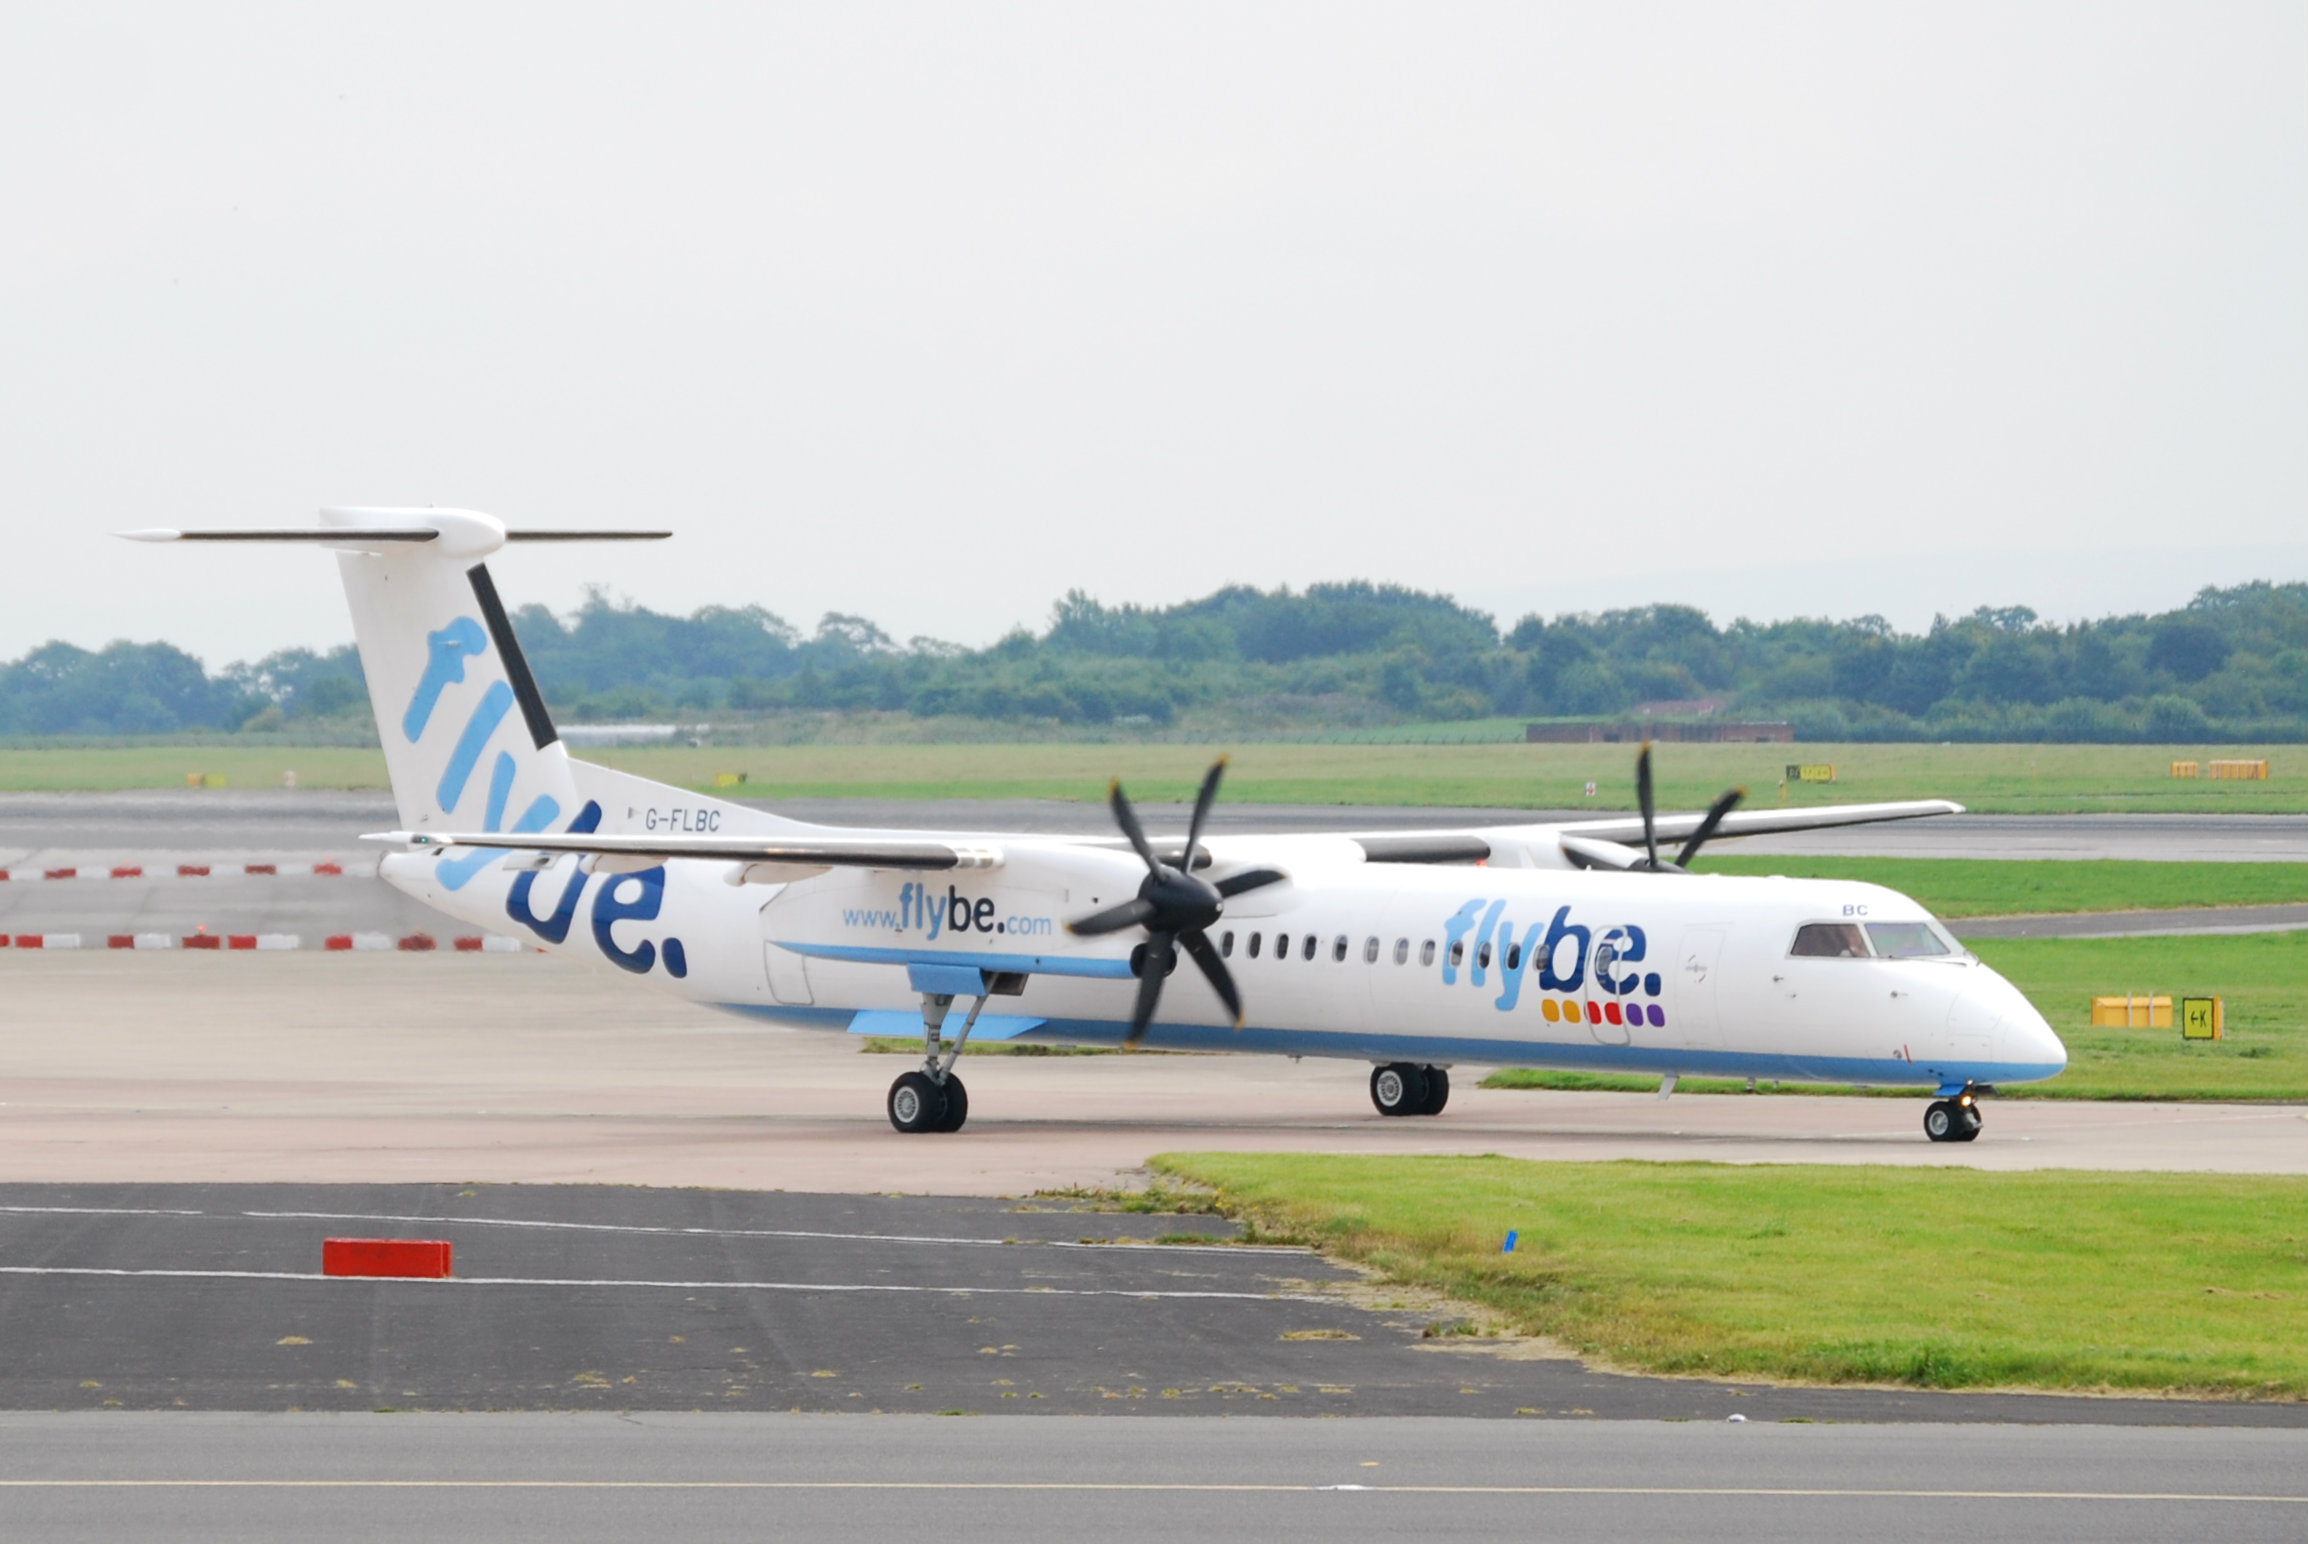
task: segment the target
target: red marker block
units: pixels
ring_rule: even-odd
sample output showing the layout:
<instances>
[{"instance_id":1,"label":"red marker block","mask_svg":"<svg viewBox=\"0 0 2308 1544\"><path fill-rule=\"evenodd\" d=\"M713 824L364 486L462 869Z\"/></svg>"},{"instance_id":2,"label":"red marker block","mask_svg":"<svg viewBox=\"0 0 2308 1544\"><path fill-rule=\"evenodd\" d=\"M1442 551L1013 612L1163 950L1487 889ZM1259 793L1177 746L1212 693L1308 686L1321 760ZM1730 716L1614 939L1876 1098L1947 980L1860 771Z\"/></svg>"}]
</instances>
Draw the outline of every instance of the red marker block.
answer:
<instances>
[{"instance_id":1,"label":"red marker block","mask_svg":"<svg viewBox=\"0 0 2308 1544\"><path fill-rule=\"evenodd\" d=\"M328 935L324 942L324 948L329 951L350 951L353 947L353 940L350 934Z\"/></svg>"},{"instance_id":2,"label":"red marker block","mask_svg":"<svg viewBox=\"0 0 2308 1544\"><path fill-rule=\"evenodd\" d=\"M186 949L209 950L217 950L222 947L223 939L220 935L200 934L182 936L182 947Z\"/></svg>"},{"instance_id":3,"label":"red marker block","mask_svg":"<svg viewBox=\"0 0 2308 1544\"><path fill-rule=\"evenodd\" d=\"M112 867L109 877L116 879L125 878L142 877L143 873L141 866L128 865Z\"/></svg>"},{"instance_id":4,"label":"red marker block","mask_svg":"<svg viewBox=\"0 0 2308 1544\"><path fill-rule=\"evenodd\" d=\"M484 939L478 935L457 936L454 940L454 950L461 952L481 952L484 946Z\"/></svg>"},{"instance_id":5,"label":"red marker block","mask_svg":"<svg viewBox=\"0 0 2308 1544\"><path fill-rule=\"evenodd\" d=\"M253 951L257 945L256 935L227 935L227 948L231 950L246 950Z\"/></svg>"},{"instance_id":6,"label":"red marker block","mask_svg":"<svg viewBox=\"0 0 2308 1544\"><path fill-rule=\"evenodd\" d=\"M427 933L419 932L400 938L397 944L398 950L410 952L425 952L435 950L437 946L434 938Z\"/></svg>"},{"instance_id":7,"label":"red marker block","mask_svg":"<svg viewBox=\"0 0 2308 1544\"><path fill-rule=\"evenodd\" d=\"M439 1279L451 1276L452 1246L448 1241L387 1239L328 1238L323 1243L323 1274L328 1276Z\"/></svg>"},{"instance_id":8,"label":"red marker block","mask_svg":"<svg viewBox=\"0 0 2308 1544\"><path fill-rule=\"evenodd\" d=\"M107 935L107 947L113 949L134 949L134 935Z\"/></svg>"},{"instance_id":9,"label":"red marker block","mask_svg":"<svg viewBox=\"0 0 2308 1544\"><path fill-rule=\"evenodd\" d=\"M178 877L208 877L211 871L208 865L179 864L177 868Z\"/></svg>"},{"instance_id":10,"label":"red marker block","mask_svg":"<svg viewBox=\"0 0 2308 1544\"><path fill-rule=\"evenodd\" d=\"M333 861L327 861L314 864L313 873L317 876L342 876L343 870L341 863Z\"/></svg>"}]
</instances>

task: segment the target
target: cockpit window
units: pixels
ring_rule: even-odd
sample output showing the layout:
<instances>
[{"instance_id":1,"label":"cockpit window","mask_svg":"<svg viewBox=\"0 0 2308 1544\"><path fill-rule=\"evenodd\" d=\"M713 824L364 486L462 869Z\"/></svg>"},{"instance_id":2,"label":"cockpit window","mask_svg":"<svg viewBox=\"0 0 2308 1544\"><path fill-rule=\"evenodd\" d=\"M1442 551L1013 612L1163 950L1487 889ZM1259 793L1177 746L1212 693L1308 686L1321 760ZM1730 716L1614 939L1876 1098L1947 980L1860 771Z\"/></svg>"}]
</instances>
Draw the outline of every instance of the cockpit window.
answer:
<instances>
[{"instance_id":1,"label":"cockpit window","mask_svg":"<svg viewBox=\"0 0 2308 1544\"><path fill-rule=\"evenodd\" d=\"M1877 956L1895 959L1942 957L1957 952L1945 935L1931 923L1922 921L1885 921L1865 924Z\"/></svg>"},{"instance_id":2,"label":"cockpit window","mask_svg":"<svg viewBox=\"0 0 2308 1544\"><path fill-rule=\"evenodd\" d=\"M1815 923L1800 926L1790 952L1795 957L1865 958L1871 954L1865 937L1859 925L1839 923Z\"/></svg>"}]
</instances>

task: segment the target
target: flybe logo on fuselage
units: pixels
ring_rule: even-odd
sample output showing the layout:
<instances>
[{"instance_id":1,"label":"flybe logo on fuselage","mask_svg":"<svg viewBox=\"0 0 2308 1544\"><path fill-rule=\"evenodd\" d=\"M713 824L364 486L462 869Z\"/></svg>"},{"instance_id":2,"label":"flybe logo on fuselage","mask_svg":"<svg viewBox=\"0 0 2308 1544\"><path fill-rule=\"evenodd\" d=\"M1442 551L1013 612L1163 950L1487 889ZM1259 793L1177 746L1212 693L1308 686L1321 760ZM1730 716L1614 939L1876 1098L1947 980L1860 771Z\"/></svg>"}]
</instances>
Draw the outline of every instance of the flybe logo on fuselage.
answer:
<instances>
[{"instance_id":1,"label":"flybe logo on fuselage","mask_svg":"<svg viewBox=\"0 0 2308 1544\"><path fill-rule=\"evenodd\" d=\"M1521 926L1506 914L1507 901L1469 900L1444 923L1443 985L1458 985L1462 975L1473 987L1487 989L1494 969L1499 977L1494 1007L1503 1012L1516 1009L1527 981L1535 976L1542 1016L1550 1022L1578 1022L1596 1016L1611 1024L1665 1026L1665 1013L1656 1001L1665 987L1660 972L1647 968L1648 941L1644 928L1629 922L1601 929L1571 920L1571 906L1558 907L1549 920Z\"/></svg>"},{"instance_id":2,"label":"flybe logo on fuselage","mask_svg":"<svg viewBox=\"0 0 2308 1544\"><path fill-rule=\"evenodd\" d=\"M967 897L950 884L941 895L920 882L909 882L900 888L896 908L843 908L842 919L846 927L904 932L920 929L931 942L946 934L969 934L1015 936L1051 936L1056 929L1052 917L1011 914L995 915L1000 908L993 897Z\"/></svg>"}]
</instances>

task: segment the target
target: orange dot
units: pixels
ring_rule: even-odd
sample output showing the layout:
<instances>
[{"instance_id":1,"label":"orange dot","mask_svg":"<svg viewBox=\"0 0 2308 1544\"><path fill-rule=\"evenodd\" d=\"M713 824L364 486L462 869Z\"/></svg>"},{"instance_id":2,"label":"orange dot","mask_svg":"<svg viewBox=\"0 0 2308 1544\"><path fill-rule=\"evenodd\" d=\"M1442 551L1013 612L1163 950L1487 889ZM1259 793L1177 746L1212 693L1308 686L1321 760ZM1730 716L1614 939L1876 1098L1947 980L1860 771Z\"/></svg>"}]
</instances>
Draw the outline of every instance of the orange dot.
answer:
<instances>
[{"instance_id":1,"label":"orange dot","mask_svg":"<svg viewBox=\"0 0 2308 1544\"><path fill-rule=\"evenodd\" d=\"M1558 1005L1553 999L1543 999L1542 1004L1542 1012L1546 1022L1558 1022L1562 1014Z\"/></svg>"},{"instance_id":2,"label":"orange dot","mask_svg":"<svg viewBox=\"0 0 2308 1544\"><path fill-rule=\"evenodd\" d=\"M1577 1000L1567 1000L1563 1005L1563 1013L1566 1020L1572 1023L1577 1023L1581 1022L1580 1006Z\"/></svg>"}]
</instances>

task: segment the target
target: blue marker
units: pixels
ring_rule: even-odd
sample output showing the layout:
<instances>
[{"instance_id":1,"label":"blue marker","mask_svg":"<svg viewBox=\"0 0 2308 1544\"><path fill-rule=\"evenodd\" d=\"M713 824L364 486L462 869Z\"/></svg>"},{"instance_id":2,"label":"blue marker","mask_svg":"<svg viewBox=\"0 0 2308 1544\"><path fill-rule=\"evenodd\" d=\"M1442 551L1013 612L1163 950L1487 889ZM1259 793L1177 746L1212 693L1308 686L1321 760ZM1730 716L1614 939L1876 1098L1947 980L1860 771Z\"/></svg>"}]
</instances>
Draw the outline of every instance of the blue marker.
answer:
<instances>
[{"instance_id":1,"label":"blue marker","mask_svg":"<svg viewBox=\"0 0 2308 1544\"><path fill-rule=\"evenodd\" d=\"M1515 1251L1518 1235L1518 1230L1509 1230L1505 1238L1502 1253L1511 1253Z\"/></svg>"}]
</instances>

